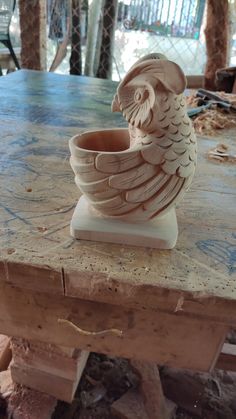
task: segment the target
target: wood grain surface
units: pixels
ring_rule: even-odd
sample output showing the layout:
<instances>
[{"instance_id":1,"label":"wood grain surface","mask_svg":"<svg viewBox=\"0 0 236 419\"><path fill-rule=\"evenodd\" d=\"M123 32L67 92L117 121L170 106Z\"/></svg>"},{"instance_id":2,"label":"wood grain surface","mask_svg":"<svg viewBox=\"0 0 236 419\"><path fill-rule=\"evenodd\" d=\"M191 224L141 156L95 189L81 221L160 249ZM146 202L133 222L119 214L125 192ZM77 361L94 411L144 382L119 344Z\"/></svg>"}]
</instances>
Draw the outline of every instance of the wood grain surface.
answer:
<instances>
[{"instance_id":1,"label":"wood grain surface","mask_svg":"<svg viewBox=\"0 0 236 419\"><path fill-rule=\"evenodd\" d=\"M95 242L77 241L71 238L69 232L70 219L78 199L78 192L69 163L68 141L73 135L86 130L125 126L121 115L110 113L110 105L117 86L114 82L83 77L66 76L23 70L0 79L0 281L25 289L46 293L139 308L144 307L154 310L198 316L236 325L236 188L235 165L228 163L216 164L207 160L207 151L221 141L229 145L235 143L235 131L223 131L218 138L198 138L199 154L197 172L190 190L178 207L179 237L176 249L169 251L163 251Z\"/></svg>"}]
</instances>

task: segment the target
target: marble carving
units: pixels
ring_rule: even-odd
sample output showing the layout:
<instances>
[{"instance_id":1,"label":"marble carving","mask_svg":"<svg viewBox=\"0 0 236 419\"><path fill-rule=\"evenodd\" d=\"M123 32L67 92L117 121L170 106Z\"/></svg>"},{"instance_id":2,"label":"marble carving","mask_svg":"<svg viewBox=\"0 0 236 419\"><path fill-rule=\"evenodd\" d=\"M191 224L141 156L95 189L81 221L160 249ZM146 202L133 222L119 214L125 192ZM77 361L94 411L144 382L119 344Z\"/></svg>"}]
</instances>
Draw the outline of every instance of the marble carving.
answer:
<instances>
[{"instance_id":1,"label":"marble carving","mask_svg":"<svg viewBox=\"0 0 236 419\"><path fill-rule=\"evenodd\" d=\"M86 132L73 137L69 143L71 154L70 162L75 175L75 182L84 196L79 202L71 222L71 234L78 238L107 241L162 248L172 248L176 243L178 232L175 214L175 208L192 182L196 164L196 140L192 124L187 114L185 99L183 93L186 86L186 79L182 70L177 64L166 59L158 54L151 54L138 61L128 72L119 85L112 103L112 111L121 112L128 123L128 129L112 129Z\"/></svg>"}]
</instances>

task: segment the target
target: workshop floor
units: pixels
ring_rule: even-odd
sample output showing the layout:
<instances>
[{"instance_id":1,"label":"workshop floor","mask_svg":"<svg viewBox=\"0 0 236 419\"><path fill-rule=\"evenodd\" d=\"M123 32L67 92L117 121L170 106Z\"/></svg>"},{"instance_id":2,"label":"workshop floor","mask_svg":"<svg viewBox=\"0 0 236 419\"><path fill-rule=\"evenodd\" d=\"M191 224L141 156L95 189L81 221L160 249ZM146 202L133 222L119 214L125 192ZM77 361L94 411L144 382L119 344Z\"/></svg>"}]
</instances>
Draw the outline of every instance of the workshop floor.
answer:
<instances>
[{"instance_id":1,"label":"workshop floor","mask_svg":"<svg viewBox=\"0 0 236 419\"><path fill-rule=\"evenodd\" d=\"M166 397L170 399L176 403L177 407L176 415L174 419L236 419L236 401L235 397L236 387L236 373L231 373L217 370L210 374L204 374L162 367L160 370L163 387ZM54 414L53 419L114 419L118 417L111 413L111 406L114 401L120 397L131 388L137 388L139 384L139 379L130 366L128 361L121 359L108 357L104 355L91 354L90 358L75 397L74 402L70 405L60 402L58 404Z\"/></svg>"},{"instance_id":2,"label":"workshop floor","mask_svg":"<svg viewBox=\"0 0 236 419\"><path fill-rule=\"evenodd\" d=\"M127 360L93 353L90 357L72 404L58 402L51 419L116 419L121 418L134 419L141 418L139 408L134 404L133 415L125 414L117 416L118 410L117 405L121 405L122 396L126 394L131 389L138 389L140 382L139 378L132 368ZM166 367L160 367L160 374L165 395L168 399L173 401L177 409L173 419L236 419L236 373L217 370L210 374L170 368ZM3 386L9 391L10 399L3 399L0 393L0 419L36 419L49 418L51 414L43 415L42 411L48 412L53 411L56 401L51 396L21 387L13 391L12 382ZM120 400L115 404L117 408L113 407L116 400ZM6 414L7 407L9 412L10 416ZM139 416L135 416L138 409Z\"/></svg>"}]
</instances>

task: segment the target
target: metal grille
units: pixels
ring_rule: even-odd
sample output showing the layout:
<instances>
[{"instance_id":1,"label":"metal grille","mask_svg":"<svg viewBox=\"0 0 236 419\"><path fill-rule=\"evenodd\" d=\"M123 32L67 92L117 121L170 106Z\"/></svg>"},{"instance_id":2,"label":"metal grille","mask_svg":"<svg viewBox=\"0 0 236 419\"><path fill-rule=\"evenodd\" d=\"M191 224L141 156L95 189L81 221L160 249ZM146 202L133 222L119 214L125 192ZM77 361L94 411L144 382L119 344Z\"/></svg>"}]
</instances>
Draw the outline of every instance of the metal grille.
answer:
<instances>
[{"instance_id":1,"label":"metal grille","mask_svg":"<svg viewBox=\"0 0 236 419\"><path fill-rule=\"evenodd\" d=\"M167 1L161 0L152 1L146 0L131 0L130 4L125 4L123 1L119 3L119 16L118 20L123 22L125 29L135 29L152 31L161 36L168 36L183 37L197 39L199 38L201 25L205 6L205 0L171 0Z\"/></svg>"},{"instance_id":2,"label":"metal grille","mask_svg":"<svg viewBox=\"0 0 236 419\"><path fill-rule=\"evenodd\" d=\"M13 12L13 10L15 6L15 0L0 0L0 35L4 35L8 33L8 30L10 22Z\"/></svg>"},{"instance_id":3,"label":"metal grille","mask_svg":"<svg viewBox=\"0 0 236 419\"><path fill-rule=\"evenodd\" d=\"M133 62L143 54L154 51L162 52L181 65L186 73L202 74L204 70L205 54L204 43L200 33L204 10L205 0L172 0L168 1L154 0L128 0L124 1L110 0L95 0L88 2L80 0L48 0L47 7L48 34L49 38L48 45L48 67L50 71L69 72L73 74L84 74L97 77L119 79L123 76Z\"/></svg>"},{"instance_id":4,"label":"metal grille","mask_svg":"<svg viewBox=\"0 0 236 419\"><path fill-rule=\"evenodd\" d=\"M187 74L200 74L204 72L206 59L205 38L203 33L205 0L52 0L17 0L20 10L20 23L16 20L11 34L13 38L21 26L22 51L25 58L23 66L27 68L39 68L37 44L39 46L37 29L44 20L45 32L45 40L41 40L41 47L45 49L45 61L47 57L47 70L68 74L85 74L90 76L112 78L118 80L123 76L134 62L143 55L153 51L163 53L170 59L177 62ZM236 57L236 29L232 34L232 54ZM230 63L235 63L235 57ZM235 1L229 1L235 5Z\"/></svg>"},{"instance_id":5,"label":"metal grille","mask_svg":"<svg viewBox=\"0 0 236 419\"><path fill-rule=\"evenodd\" d=\"M115 65L113 67L113 78L119 80L127 71L134 61L143 55L150 52L159 52L165 54L169 59L178 63L183 69L186 74L203 74L206 60L205 41L203 31L203 21L205 6L205 0L155 0L151 1L145 0L131 0L130 4L123 2L119 2L118 17L114 54Z\"/></svg>"}]
</instances>

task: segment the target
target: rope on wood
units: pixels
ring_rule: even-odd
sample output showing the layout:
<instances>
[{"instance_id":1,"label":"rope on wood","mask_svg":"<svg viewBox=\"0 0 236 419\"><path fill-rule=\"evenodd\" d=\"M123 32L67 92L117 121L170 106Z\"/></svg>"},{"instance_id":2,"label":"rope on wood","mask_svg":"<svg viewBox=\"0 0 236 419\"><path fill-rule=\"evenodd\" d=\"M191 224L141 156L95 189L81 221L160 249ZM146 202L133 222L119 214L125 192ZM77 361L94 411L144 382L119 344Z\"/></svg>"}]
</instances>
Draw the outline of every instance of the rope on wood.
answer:
<instances>
[{"instance_id":1,"label":"rope on wood","mask_svg":"<svg viewBox=\"0 0 236 419\"><path fill-rule=\"evenodd\" d=\"M112 334L116 335L120 337L123 335L123 331L114 328L108 329L103 330L95 332L96 331L89 331L82 329L74 324L74 323L66 319L61 319L59 318L57 323L69 325L71 327L80 334L86 336L97 336L107 334Z\"/></svg>"}]
</instances>

